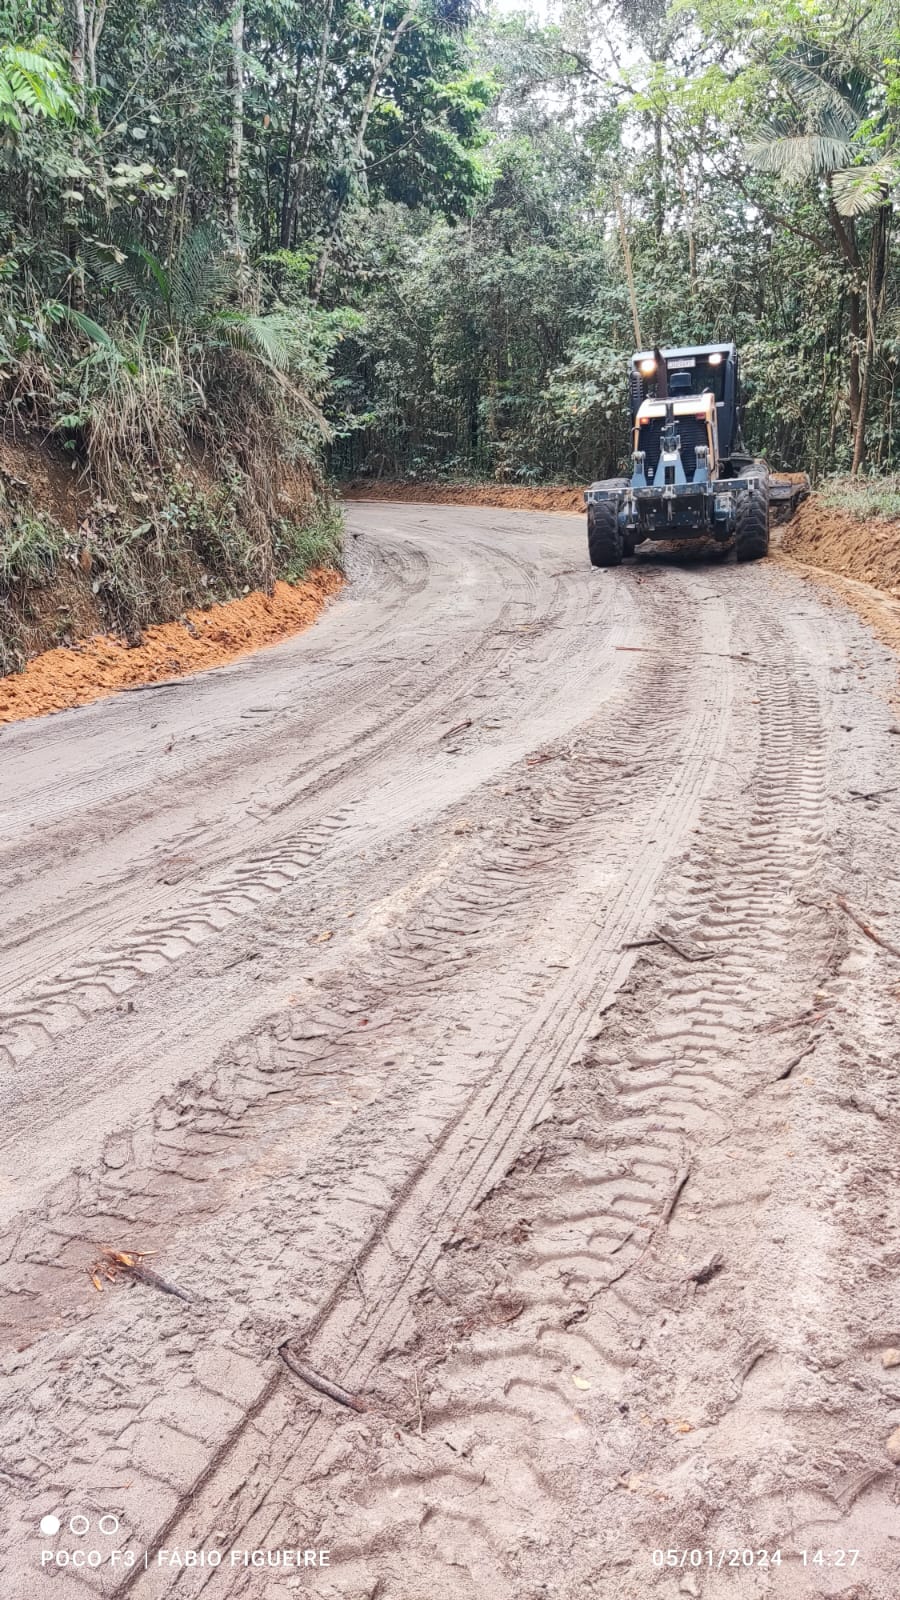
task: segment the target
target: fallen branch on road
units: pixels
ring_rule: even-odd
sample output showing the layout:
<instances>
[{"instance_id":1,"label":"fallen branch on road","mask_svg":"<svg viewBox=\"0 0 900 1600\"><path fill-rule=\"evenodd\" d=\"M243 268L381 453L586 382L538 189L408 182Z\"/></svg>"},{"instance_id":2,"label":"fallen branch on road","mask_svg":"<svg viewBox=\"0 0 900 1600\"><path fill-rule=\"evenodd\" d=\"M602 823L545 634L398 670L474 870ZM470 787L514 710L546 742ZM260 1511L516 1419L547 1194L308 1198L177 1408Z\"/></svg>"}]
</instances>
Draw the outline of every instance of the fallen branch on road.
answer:
<instances>
[{"instance_id":1,"label":"fallen branch on road","mask_svg":"<svg viewBox=\"0 0 900 1600\"><path fill-rule=\"evenodd\" d=\"M369 1408L364 1400L319 1374L296 1358L286 1344L279 1347L279 1356L292 1373L316 1391L359 1413L366 1413Z\"/></svg>"},{"instance_id":2,"label":"fallen branch on road","mask_svg":"<svg viewBox=\"0 0 900 1600\"><path fill-rule=\"evenodd\" d=\"M100 1260L87 1270L95 1289L102 1292L101 1275L111 1282L115 1282L119 1275L124 1273L132 1279L189 1303L195 1298L192 1294L171 1283L152 1270L143 1265L145 1255L139 1252L121 1251L108 1248L102 1251Z\"/></svg>"},{"instance_id":3,"label":"fallen branch on road","mask_svg":"<svg viewBox=\"0 0 900 1600\"><path fill-rule=\"evenodd\" d=\"M882 936L863 918L851 908L845 896L839 894L836 898L837 904L861 930L868 938L900 961L900 949Z\"/></svg>"},{"instance_id":4,"label":"fallen branch on road","mask_svg":"<svg viewBox=\"0 0 900 1600\"><path fill-rule=\"evenodd\" d=\"M712 959L715 952L690 951L675 940L657 930L653 935L639 940L629 941L622 945L622 949L626 950L643 948L659 944L664 944L670 948L683 959L690 961L700 961Z\"/></svg>"}]
</instances>

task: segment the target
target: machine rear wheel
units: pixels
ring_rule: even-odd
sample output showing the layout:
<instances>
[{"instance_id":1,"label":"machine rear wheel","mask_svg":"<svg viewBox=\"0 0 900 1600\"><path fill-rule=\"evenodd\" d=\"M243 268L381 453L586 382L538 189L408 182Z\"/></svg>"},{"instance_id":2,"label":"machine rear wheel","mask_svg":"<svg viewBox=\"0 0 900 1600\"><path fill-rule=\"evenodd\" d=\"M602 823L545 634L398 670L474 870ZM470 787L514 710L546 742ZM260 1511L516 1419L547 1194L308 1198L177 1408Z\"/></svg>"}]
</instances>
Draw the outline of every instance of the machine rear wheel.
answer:
<instances>
[{"instance_id":1,"label":"machine rear wheel","mask_svg":"<svg viewBox=\"0 0 900 1600\"><path fill-rule=\"evenodd\" d=\"M589 556L593 566L606 568L621 564L623 556L623 537L618 521L618 506L615 500L595 502L589 505L587 515Z\"/></svg>"},{"instance_id":2,"label":"machine rear wheel","mask_svg":"<svg viewBox=\"0 0 900 1600\"><path fill-rule=\"evenodd\" d=\"M768 476L755 482L740 496L735 529L735 540L736 558L740 562L762 559L767 555L769 548L769 493Z\"/></svg>"}]
</instances>

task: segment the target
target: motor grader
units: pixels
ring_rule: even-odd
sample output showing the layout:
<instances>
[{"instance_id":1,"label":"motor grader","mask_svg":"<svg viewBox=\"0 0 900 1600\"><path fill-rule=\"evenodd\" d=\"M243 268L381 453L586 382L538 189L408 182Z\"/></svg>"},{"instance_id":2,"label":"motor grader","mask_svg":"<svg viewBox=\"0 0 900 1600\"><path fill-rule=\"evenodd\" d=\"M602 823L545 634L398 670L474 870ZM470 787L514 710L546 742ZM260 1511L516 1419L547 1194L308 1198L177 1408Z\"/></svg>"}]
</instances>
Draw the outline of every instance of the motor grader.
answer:
<instances>
[{"instance_id":1,"label":"motor grader","mask_svg":"<svg viewBox=\"0 0 900 1600\"><path fill-rule=\"evenodd\" d=\"M586 492L589 558L598 567L614 567L646 540L683 541L711 538L723 546L733 542L738 562L757 560L768 553L772 504L787 501L792 507L805 491L800 482L773 482L768 465L746 453L741 439L738 355L733 342L635 352L631 361L632 476L595 481Z\"/></svg>"}]
</instances>

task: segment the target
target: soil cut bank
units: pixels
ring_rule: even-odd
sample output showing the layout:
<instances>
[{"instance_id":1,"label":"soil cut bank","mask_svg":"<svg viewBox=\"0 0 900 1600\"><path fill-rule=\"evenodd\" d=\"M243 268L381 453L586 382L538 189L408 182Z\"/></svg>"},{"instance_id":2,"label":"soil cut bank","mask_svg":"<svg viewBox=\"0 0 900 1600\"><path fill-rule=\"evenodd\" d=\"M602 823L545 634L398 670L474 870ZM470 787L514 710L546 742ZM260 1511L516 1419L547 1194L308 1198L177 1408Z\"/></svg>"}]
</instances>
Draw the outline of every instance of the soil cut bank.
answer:
<instances>
[{"instance_id":1,"label":"soil cut bank","mask_svg":"<svg viewBox=\"0 0 900 1600\"><path fill-rule=\"evenodd\" d=\"M584 487L559 485L531 486L482 483L403 482L382 481L378 482L356 481L344 486L343 495L347 500L383 500L410 503L449 504L486 506L537 511L584 514Z\"/></svg>"},{"instance_id":2,"label":"soil cut bank","mask_svg":"<svg viewBox=\"0 0 900 1600\"><path fill-rule=\"evenodd\" d=\"M784 550L793 557L883 590L894 599L900 599L900 520L881 517L860 518L839 509L826 506L814 495L801 506L784 533Z\"/></svg>"},{"instance_id":3,"label":"soil cut bank","mask_svg":"<svg viewBox=\"0 0 900 1600\"><path fill-rule=\"evenodd\" d=\"M338 571L318 569L297 585L277 581L271 596L258 591L209 609L186 612L185 620L148 627L139 646L131 647L118 636L104 634L73 646L51 649L30 660L22 672L0 678L0 725L87 703L129 688L224 664L257 649L279 641L313 623L344 581Z\"/></svg>"}]
</instances>

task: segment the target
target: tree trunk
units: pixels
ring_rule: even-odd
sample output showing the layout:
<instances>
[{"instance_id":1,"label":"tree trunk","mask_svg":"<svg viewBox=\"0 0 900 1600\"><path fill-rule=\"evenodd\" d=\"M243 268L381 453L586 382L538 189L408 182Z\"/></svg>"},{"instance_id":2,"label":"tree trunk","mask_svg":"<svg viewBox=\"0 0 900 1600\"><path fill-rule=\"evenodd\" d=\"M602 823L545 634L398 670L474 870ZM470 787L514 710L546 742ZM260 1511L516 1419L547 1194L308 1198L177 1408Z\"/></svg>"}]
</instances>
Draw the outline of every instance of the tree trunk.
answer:
<instances>
[{"instance_id":1,"label":"tree trunk","mask_svg":"<svg viewBox=\"0 0 900 1600\"><path fill-rule=\"evenodd\" d=\"M288 134L285 152L279 223L279 238L282 248L288 248L290 241L290 221L293 161L299 109L300 86L303 61L302 44L297 53Z\"/></svg>"},{"instance_id":2,"label":"tree trunk","mask_svg":"<svg viewBox=\"0 0 900 1600\"><path fill-rule=\"evenodd\" d=\"M862 373L851 475L856 477L865 459L866 451L866 429L876 349L876 334L883 301L886 273L888 228L891 212L890 205L881 205L875 213L870 243L869 264L866 291L866 326L865 359Z\"/></svg>"},{"instance_id":3,"label":"tree trunk","mask_svg":"<svg viewBox=\"0 0 900 1600\"><path fill-rule=\"evenodd\" d=\"M307 117L297 165L297 175L290 201L282 215L281 243L285 248L292 244L296 227L296 222L305 174L313 137L318 122L321 99L331 40L331 28L334 0L327 0L323 23L322 39L317 64L316 79ZM286 174L286 184L290 183L290 162Z\"/></svg>"},{"instance_id":4,"label":"tree trunk","mask_svg":"<svg viewBox=\"0 0 900 1600\"><path fill-rule=\"evenodd\" d=\"M635 343L638 350L643 348L632 259L622 204L618 186L614 181L613 192L616 210L632 315Z\"/></svg>"},{"instance_id":5,"label":"tree trunk","mask_svg":"<svg viewBox=\"0 0 900 1600\"><path fill-rule=\"evenodd\" d=\"M227 224L232 246L236 253L242 253L240 233L240 187L242 163L244 105L244 63L243 54L244 26L244 0L238 0L232 16L230 82L232 101L231 131L227 156L225 180L225 203Z\"/></svg>"},{"instance_id":6,"label":"tree trunk","mask_svg":"<svg viewBox=\"0 0 900 1600\"><path fill-rule=\"evenodd\" d=\"M88 83L94 92L97 88L97 66L96 62L97 50L105 22L107 9L107 0L98 0L98 4L91 4L85 36L86 61ZM81 6L83 11L83 0L75 0ZM96 109L94 115L96 119Z\"/></svg>"},{"instance_id":7,"label":"tree trunk","mask_svg":"<svg viewBox=\"0 0 900 1600\"><path fill-rule=\"evenodd\" d=\"M861 334L861 297L858 288L851 288L848 294L848 315L850 342L848 385L848 394L851 428L855 437L858 428L860 409L860 357L859 353Z\"/></svg>"},{"instance_id":8,"label":"tree trunk","mask_svg":"<svg viewBox=\"0 0 900 1600\"><path fill-rule=\"evenodd\" d=\"M654 119L654 170L653 193L653 218L654 232L657 243L661 243L664 231L665 219L665 191L663 167L663 123L661 114L657 114Z\"/></svg>"},{"instance_id":9,"label":"tree trunk","mask_svg":"<svg viewBox=\"0 0 900 1600\"><path fill-rule=\"evenodd\" d=\"M376 57L377 41L373 50L372 69L352 149L351 164L354 176L364 169L365 139L368 124L382 77L392 62L403 36L415 20L415 11L408 10L397 25L380 56ZM338 233L346 198L344 195L337 204L331 226L318 258L312 280L311 297L316 302L320 296L330 258Z\"/></svg>"},{"instance_id":10,"label":"tree trunk","mask_svg":"<svg viewBox=\"0 0 900 1600\"><path fill-rule=\"evenodd\" d=\"M74 35L71 55L73 78L77 88L77 97L79 108L83 115L85 107L85 84L87 41L87 22L84 0L74 0Z\"/></svg>"},{"instance_id":11,"label":"tree trunk","mask_svg":"<svg viewBox=\"0 0 900 1600\"><path fill-rule=\"evenodd\" d=\"M861 264L854 220L850 217L845 221L838 212L833 198L831 174L828 178L828 213L829 221L849 270L850 279L847 296L850 346L848 376L848 397L851 428L854 444L858 435L861 406L860 345L862 327L859 279Z\"/></svg>"}]
</instances>

